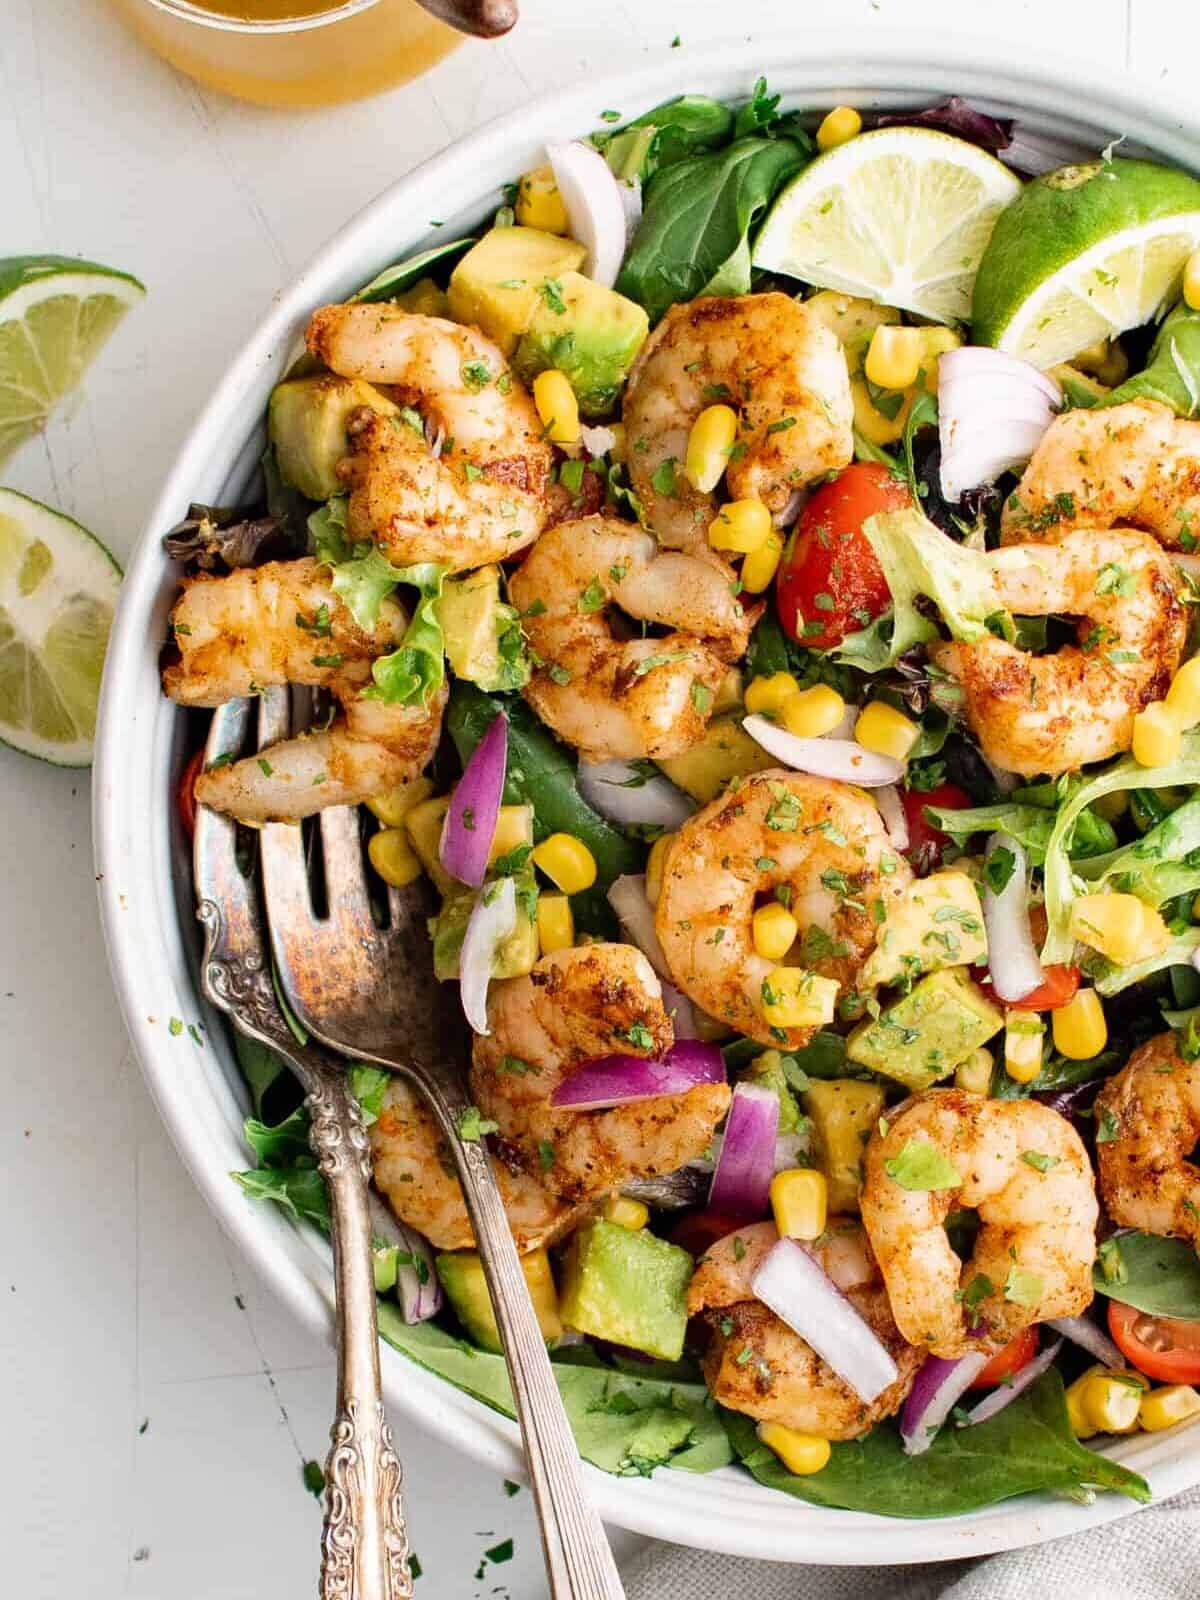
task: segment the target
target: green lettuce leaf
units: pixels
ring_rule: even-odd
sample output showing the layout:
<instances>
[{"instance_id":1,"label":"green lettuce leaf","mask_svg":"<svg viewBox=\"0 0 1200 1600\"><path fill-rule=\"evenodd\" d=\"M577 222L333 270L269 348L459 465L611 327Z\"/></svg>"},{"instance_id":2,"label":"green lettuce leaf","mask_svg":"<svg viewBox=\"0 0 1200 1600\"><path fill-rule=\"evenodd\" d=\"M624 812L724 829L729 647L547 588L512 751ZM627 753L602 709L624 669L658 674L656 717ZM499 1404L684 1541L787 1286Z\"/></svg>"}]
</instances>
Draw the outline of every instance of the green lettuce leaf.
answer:
<instances>
[{"instance_id":1,"label":"green lettuce leaf","mask_svg":"<svg viewBox=\"0 0 1200 1600\"><path fill-rule=\"evenodd\" d=\"M404 568L391 570L397 574L396 581L414 585L419 591L419 598L401 646L397 650L375 660L372 665L374 687L363 692L391 704L426 704L441 687L445 678L444 638L437 607L447 569L433 563L420 563Z\"/></svg>"},{"instance_id":2,"label":"green lettuce leaf","mask_svg":"<svg viewBox=\"0 0 1200 1600\"><path fill-rule=\"evenodd\" d=\"M1184 418L1200 416L1200 313L1180 302L1163 321L1149 353L1146 367L1094 403L1096 410L1130 401L1148 399L1167 405Z\"/></svg>"},{"instance_id":3,"label":"green lettuce leaf","mask_svg":"<svg viewBox=\"0 0 1200 1600\"><path fill-rule=\"evenodd\" d=\"M233 1042L238 1065L250 1088L256 1116L261 1116L265 1097L268 1091L288 1070L286 1063L278 1053L265 1044L234 1031Z\"/></svg>"},{"instance_id":4,"label":"green lettuce leaf","mask_svg":"<svg viewBox=\"0 0 1200 1600\"><path fill-rule=\"evenodd\" d=\"M247 1194L256 1199L268 1200L280 1205L295 1221L311 1221L327 1233L330 1226L328 1198L325 1182L316 1165L306 1167L264 1168L230 1174Z\"/></svg>"},{"instance_id":5,"label":"green lettuce leaf","mask_svg":"<svg viewBox=\"0 0 1200 1600\"><path fill-rule=\"evenodd\" d=\"M1200 1320L1200 1260L1194 1247L1186 1241L1136 1232L1117 1234L1109 1241L1094 1268L1094 1284L1097 1292L1113 1300L1130 1305L1148 1315Z\"/></svg>"},{"instance_id":6,"label":"green lettuce leaf","mask_svg":"<svg viewBox=\"0 0 1200 1600\"><path fill-rule=\"evenodd\" d=\"M309 1142L309 1114L302 1105L282 1122L274 1125L268 1125L255 1118L247 1119L244 1125L244 1137L262 1167L277 1169L316 1166Z\"/></svg>"},{"instance_id":7,"label":"green lettuce leaf","mask_svg":"<svg viewBox=\"0 0 1200 1600\"><path fill-rule=\"evenodd\" d=\"M1143 961L1122 967L1114 965L1096 952L1088 951L1082 961L1083 969L1092 980L1098 993L1106 997L1117 994L1130 987L1174 966L1190 965L1193 955L1200 946L1200 928L1190 927L1176 935L1162 952Z\"/></svg>"},{"instance_id":8,"label":"green lettuce leaf","mask_svg":"<svg viewBox=\"0 0 1200 1600\"><path fill-rule=\"evenodd\" d=\"M1200 888L1200 795L1183 804L1137 840L1119 849L1108 851L1078 866L1079 875L1090 881L1093 887L1134 894L1156 907L1181 894L1195 894Z\"/></svg>"},{"instance_id":9,"label":"green lettuce leaf","mask_svg":"<svg viewBox=\"0 0 1200 1600\"><path fill-rule=\"evenodd\" d=\"M1056 822L1057 812L1037 806L1007 801L971 808L925 807L926 814L936 827L963 847L974 835L996 832L1004 833L1026 847L1033 865L1041 865ZM1117 836L1109 823L1085 807L1078 815L1066 848L1072 860L1111 852Z\"/></svg>"}]
</instances>

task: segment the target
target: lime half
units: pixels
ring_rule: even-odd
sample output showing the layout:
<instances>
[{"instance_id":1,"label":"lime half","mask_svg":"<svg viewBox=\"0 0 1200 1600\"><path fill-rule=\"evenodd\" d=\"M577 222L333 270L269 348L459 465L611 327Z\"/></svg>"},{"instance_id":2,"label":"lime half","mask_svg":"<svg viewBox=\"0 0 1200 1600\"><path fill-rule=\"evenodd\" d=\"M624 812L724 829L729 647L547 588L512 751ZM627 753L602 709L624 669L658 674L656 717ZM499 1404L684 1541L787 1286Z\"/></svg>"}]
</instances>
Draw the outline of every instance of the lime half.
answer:
<instances>
[{"instance_id":1,"label":"lime half","mask_svg":"<svg viewBox=\"0 0 1200 1600\"><path fill-rule=\"evenodd\" d=\"M1200 182L1181 171L1142 161L1115 158L1062 168L1030 183L996 225L976 279L973 320L975 338L1044 368L1068 360L1093 343L1154 321L1178 295L1185 261L1200 242Z\"/></svg>"},{"instance_id":2,"label":"lime half","mask_svg":"<svg viewBox=\"0 0 1200 1600\"><path fill-rule=\"evenodd\" d=\"M76 387L86 369L128 309L145 295L144 287L133 277L94 263L54 256L0 258L0 467L26 438L41 428L56 405Z\"/></svg>"},{"instance_id":3,"label":"lime half","mask_svg":"<svg viewBox=\"0 0 1200 1600\"><path fill-rule=\"evenodd\" d=\"M121 576L120 568L105 547L78 523L15 491L0 488L0 740L40 759L66 766L90 765L102 669Z\"/></svg>"},{"instance_id":4,"label":"lime half","mask_svg":"<svg viewBox=\"0 0 1200 1600\"><path fill-rule=\"evenodd\" d=\"M998 217L1020 192L1019 179L991 155L953 136L928 128L890 127L863 134L813 161L778 197L759 236L752 261L756 267L916 313L938 322L965 321L970 314L973 278Z\"/></svg>"}]
</instances>

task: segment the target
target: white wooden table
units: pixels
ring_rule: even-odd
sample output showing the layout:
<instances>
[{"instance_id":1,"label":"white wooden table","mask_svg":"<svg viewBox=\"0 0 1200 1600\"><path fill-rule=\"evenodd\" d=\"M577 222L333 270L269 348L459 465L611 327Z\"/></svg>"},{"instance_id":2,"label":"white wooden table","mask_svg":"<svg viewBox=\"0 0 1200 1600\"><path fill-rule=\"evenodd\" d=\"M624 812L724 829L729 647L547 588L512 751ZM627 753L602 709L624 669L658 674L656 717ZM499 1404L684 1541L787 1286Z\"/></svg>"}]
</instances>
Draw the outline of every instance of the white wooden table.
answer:
<instances>
[{"instance_id":1,"label":"white wooden table","mask_svg":"<svg viewBox=\"0 0 1200 1600\"><path fill-rule=\"evenodd\" d=\"M0 1120L0 1421L5 1593L26 1600L294 1600L314 1593L319 1508L301 1485L301 1461L324 1456L333 1382L330 1351L295 1328L224 1241L180 1167L142 1086L110 990L94 900L86 775L54 771L1 749L0 1047L5 1112ZM963 29L1084 58L1193 90L1200 17L1181 0L628 0L524 0L520 32L498 47L466 46L418 83L371 102L302 115L258 111L197 88L143 51L111 18L102 0L0 0L0 253L73 252L137 272L151 292L94 370L79 408L12 462L6 481L77 516L124 558L192 417L271 298L348 216L404 171L484 120L563 83L661 57L680 34L683 49L735 36L760 38L769 75L772 29L807 25ZM544 1595L529 1499L410 1429L400 1429L411 1527L424 1575L416 1590L446 1600ZM477 1575L483 1550L512 1535L515 1559Z\"/></svg>"}]
</instances>

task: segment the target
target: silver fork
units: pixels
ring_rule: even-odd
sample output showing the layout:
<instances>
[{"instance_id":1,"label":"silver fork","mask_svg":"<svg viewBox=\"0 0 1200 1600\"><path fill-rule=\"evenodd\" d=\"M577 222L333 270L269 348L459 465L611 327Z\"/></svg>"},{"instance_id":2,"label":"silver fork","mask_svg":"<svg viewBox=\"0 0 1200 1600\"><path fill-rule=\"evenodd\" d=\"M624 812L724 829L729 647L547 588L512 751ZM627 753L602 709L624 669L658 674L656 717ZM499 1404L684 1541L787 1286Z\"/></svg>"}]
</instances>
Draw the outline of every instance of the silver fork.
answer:
<instances>
[{"instance_id":1,"label":"silver fork","mask_svg":"<svg viewBox=\"0 0 1200 1600\"><path fill-rule=\"evenodd\" d=\"M388 890L388 924L379 927L369 902L357 811L332 807L320 813L328 917L315 916L300 829L285 825L267 825L259 838L272 951L286 997L304 1027L335 1050L388 1067L410 1079L431 1106L453 1153L501 1334L527 1458L553 1600L623 1600L624 1590L601 1522L584 1495L579 1458L530 1299L484 1142L459 1135L469 1102L463 1068L468 1049L456 991L435 979L427 926L428 907L422 889ZM263 743L289 732L287 691L262 695Z\"/></svg>"},{"instance_id":2,"label":"silver fork","mask_svg":"<svg viewBox=\"0 0 1200 1600\"><path fill-rule=\"evenodd\" d=\"M245 1035L269 1046L283 1056L305 1090L311 1117L310 1140L329 1191L335 1273L338 1377L336 1413L326 1465L320 1600L404 1600L412 1594L408 1539L401 1505L401 1471L382 1403L368 1190L370 1175L369 1145L359 1106L347 1083L345 1060L318 1046L297 1044L276 999L256 886L237 865L235 824L229 819L200 805L195 826L194 867L198 917L206 932L201 984L206 997ZM253 704L242 699L215 712L206 747L207 763L241 750Z\"/></svg>"}]
</instances>

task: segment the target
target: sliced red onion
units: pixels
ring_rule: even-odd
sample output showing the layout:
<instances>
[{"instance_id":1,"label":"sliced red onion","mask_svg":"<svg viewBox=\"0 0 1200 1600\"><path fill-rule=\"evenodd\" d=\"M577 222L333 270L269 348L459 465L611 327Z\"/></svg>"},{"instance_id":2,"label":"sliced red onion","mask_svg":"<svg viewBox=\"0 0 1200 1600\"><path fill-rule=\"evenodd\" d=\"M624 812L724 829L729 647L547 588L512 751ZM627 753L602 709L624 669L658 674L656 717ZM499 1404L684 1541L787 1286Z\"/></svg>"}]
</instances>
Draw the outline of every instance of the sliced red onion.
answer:
<instances>
[{"instance_id":1,"label":"sliced red onion","mask_svg":"<svg viewBox=\"0 0 1200 1600\"><path fill-rule=\"evenodd\" d=\"M665 957L656 933L655 914L646 894L646 880L644 874L628 874L615 879L607 893L607 897L630 940L646 957L660 979L670 979Z\"/></svg>"},{"instance_id":2,"label":"sliced red onion","mask_svg":"<svg viewBox=\"0 0 1200 1600\"><path fill-rule=\"evenodd\" d=\"M769 1204L769 1185L774 1172L775 1149L780 1115L779 1096L771 1089L744 1082L735 1087L709 1195L709 1208L726 1215L756 1219L766 1215Z\"/></svg>"},{"instance_id":3,"label":"sliced red onion","mask_svg":"<svg viewBox=\"0 0 1200 1600\"><path fill-rule=\"evenodd\" d=\"M820 737L835 740L852 740L855 727L862 708L858 705L848 704L839 723L826 734Z\"/></svg>"},{"instance_id":4,"label":"sliced red onion","mask_svg":"<svg viewBox=\"0 0 1200 1600\"><path fill-rule=\"evenodd\" d=\"M1010 851L1014 857L1013 870L1003 890L998 895L986 881L986 867L982 906L988 941L989 968L993 989L1001 1000L1009 1003L1022 1000L1046 980L1039 960L1031 931L1028 907L1029 866L1025 850L1018 841L999 832L989 838L986 851L987 858L1000 847Z\"/></svg>"},{"instance_id":5,"label":"sliced red onion","mask_svg":"<svg viewBox=\"0 0 1200 1600\"><path fill-rule=\"evenodd\" d=\"M872 1403L899 1375L893 1357L865 1321L798 1241L785 1237L772 1246L751 1280L752 1292L815 1350L831 1369L849 1385L866 1405Z\"/></svg>"},{"instance_id":6,"label":"sliced red onion","mask_svg":"<svg viewBox=\"0 0 1200 1600\"><path fill-rule=\"evenodd\" d=\"M918 1456L927 1450L956 1403L989 1360L987 1352L973 1352L959 1358L949 1359L929 1356L918 1372L902 1412L900 1430L905 1453Z\"/></svg>"},{"instance_id":7,"label":"sliced red onion","mask_svg":"<svg viewBox=\"0 0 1200 1600\"><path fill-rule=\"evenodd\" d=\"M1053 380L1030 364L992 348L966 346L944 353L938 361L938 391L941 493L948 502L955 503L968 491L993 482L1006 470L1029 459L1062 402L1061 390Z\"/></svg>"},{"instance_id":8,"label":"sliced red onion","mask_svg":"<svg viewBox=\"0 0 1200 1600\"><path fill-rule=\"evenodd\" d=\"M1047 134L1018 120L1013 124L1011 139L1003 153L1004 163L1020 172L1035 177L1062 167L1096 160L1096 148L1064 136Z\"/></svg>"},{"instance_id":9,"label":"sliced red onion","mask_svg":"<svg viewBox=\"0 0 1200 1600\"><path fill-rule=\"evenodd\" d=\"M617 437L612 428L606 426L581 424L580 429L580 441L589 456L595 459L609 454L617 444Z\"/></svg>"},{"instance_id":10,"label":"sliced red onion","mask_svg":"<svg viewBox=\"0 0 1200 1600\"><path fill-rule=\"evenodd\" d=\"M1119 1369L1125 1365L1124 1358L1115 1344L1099 1326L1085 1316L1075 1316L1054 1319L1050 1319L1047 1325L1070 1341L1089 1353L1110 1369Z\"/></svg>"},{"instance_id":11,"label":"sliced red onion","mask_svg":"<svg viewBox=\"0 0 1200 1600\"><path fill-rule=\"evenodd\" d=\"M796 736L759 715L753 714L743 720L744 730L770 754L789 767L819 777L837 780L868 788L876 788L897 783L903 775L905 765L894 758L870 751L855 742L825 738L807 738Z\"/></svg>"},{"instance_id":12,"label":"sliced red onion","mask_svg":"<svg viewBox=\"0 0 1200 1600\"><path fill-rule=\"evenodd\" d=\"M483 884L503 794L507 764L507 716L502 712L495 717L467 762L463 775L451 798L443 827L439 852L441 863L448 873L462 883L477 887Z\"/></svg>"},{"instance_id":13,"label":"sliced red onion","mask_svg":"<svg viewBox=\"0 0 1200 1600\"><path fill-rule=\"evenodd\" d=\"M777 1135L773 1157L772 1175L810 1164L807 1158L812 1150L807 1134L794 1132ZM707 1152L687 1164L691 1168L711 1174L720 1158L724 1137L721 1132L713 1136Z\"/></svg>"},{"instance_id":14,"label":"sliced red onion","mask_svg":"<svg viewBox=\"0 0 1200 1600\"><path fill-rule=\"evenodd\" d=\"M798 517L806 499L805 491L798 489L794 489L790 493L782 508L772 515L772 525L778 531L789 529Z\"/></svg>"},{"instance_id":15,"label":"sliced red onion","mask_svg":"<svg viewBox=\"0 0 1200 1600\"><path fill-rule=\"evenodd\" d=\"M626 230L626 248L631 242L641 221L643 210L643 192L640 178L635 175L629 178L618 178L618 187L625 216Z\"/></svg>"},{"instance_id":16,"label":"sliced red onion","mask_svg":"<svg viewBox=\"0 0 1200 1600\"><path fill-rule=\"evenodd\" d=\"M663 1007L671 1018L676 1040L693 1040L699 1038L694 1009L690 1000L668 982L661 981Z\"/></svg>"},{"instance_id":17,"label":"sliced red onion","mask_svg":"<svg viewBox=\"0 0 1200 1600\"><path fill-rule=\"evenodd\" d=\"M626 248L627 228L625 202L618 181L602 155L593 146L579 142L548 144L547 154L566 209L572 237L585 246L588 252L584 267L586 275L606 287L612 287L619 272Z\"/></svg>"},{"instance_id":18,"label":"sliced red onion","mask_svg":"<svg viewBox=\"0 0 1200 1600\"><path fill-rule=\"evenodd\" d=\"M876 802L891 844L899 852L906 850L910 842L910 830L899 789L892 784L877 789L875 796Z\"/></svg>"},{"instance_id":19,"label":"sliced red onion","mask_svg":"<svg viewBox=\"0 0 1200 1600\"><path fill-rule=\"evenodd\" d=\"M970 1426L981 1423L998 1414L1031 1385L1051 1366L1062 1346L1062 1339L1058 1339L1049 1345L1008 1381L999 1385L968 1411L962 1426Z\"/></svg>"},{"instance_id":20,"label":"sliced red onion","mask_svg":"<svg viewBox=\"0 0 1200 1600\"><path fill-rule=\"evenodd\" d=\"M593 764L579 763L577 775L578 788L586 801L605 818L621 826L652 825L674 831L695 812L695 804L662 774L647 775L644 769L623 759Z\"/></svg>"},{"instance_id":21,"label":"sliced red onion","mask_svg":"<svg viewBox=\"0 0 1200 1600\"><path fill-rule=\"evenodd\" d=\"M562 1080L550 1096L551 1107L579 1111L605 1109L647 1099L684 1094L702 1084L725 1082L724 1061L718 1046L695 1040L677 1040L660 1061L620 1053L587 1061Z\"/></svg>"},{"instance_id":22,"label":"sliced red onion","mask_svg":"<svg viewBox=\"0 0 1200 1600\"><path fill-rule=\"evenodd\" d=\"M486 887L480 895L468 921L460 953L459 970L461 1005L469 1023L476 1034L487 1035L490 1031L487 1015L487 997L495 956L500 945L514 933L517 923L516 889L513 878L505 877Z\"/></svg>"},{"instance_id":23,"label":"sliced red onion","mask_svg":"<svg viewBox=\"0 0 1200 1600\"><path fill-rule=\"evenodd\" d=\"M371 1192L369 1199L371 1227L374 1237L398 1251L395 1293L405 1321L411 1324L426 1320L437 1314L443 1303L443 1293L435 1268L433 1251L425 1237L400 1221L375 1193Z\"/></svg>"}]
</instances>

